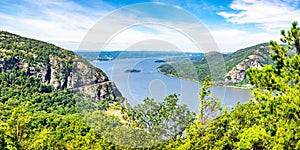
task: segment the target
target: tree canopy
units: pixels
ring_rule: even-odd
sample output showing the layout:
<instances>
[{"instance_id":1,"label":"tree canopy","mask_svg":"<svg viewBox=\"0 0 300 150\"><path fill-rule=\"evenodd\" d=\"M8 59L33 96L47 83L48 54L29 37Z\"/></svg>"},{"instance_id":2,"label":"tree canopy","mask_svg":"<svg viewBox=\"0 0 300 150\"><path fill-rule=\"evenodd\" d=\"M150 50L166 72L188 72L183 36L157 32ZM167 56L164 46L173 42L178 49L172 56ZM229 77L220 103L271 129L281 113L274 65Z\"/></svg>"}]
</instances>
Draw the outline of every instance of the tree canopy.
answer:
<instances>
[{"instance_id":1,"label":"tree canopy","mask_svg":"<svg viewBox=\"0 0 300 150\"><path fill-rule=\"evenodd\" d=\"M107 115L101 108L108 109L109 105L102 102L99 106L86 100L82 100L69 90L65 89L56 89L49 85L44 84L38 79L31 76L25 71L12 69L8 72L0 71L0 149L133 149L137 148L144 149L271 149L300 149L300 58L299 54L300 46L300 31L297 22L293 22L290 30L281 32L282 37L281 44L270 40L270 46L272 50L270 57L275 63L271 65L266 65L262 68L248 69L247 74L250 83L254 85L251 99L248 103L240 104L233 108L226 108L213 118L209 114L214 113L220 109L218 99L213 99L210 93L210 78L206 77L199 92L200 102L199 110L200 112L198 121L193 113L184 105L178 104L179 100L176 94L170 95L160 102L147 98L143 103L132 107L128 105L123 108L123 121L118 117ZM15 49L9 44L1 43L1 47ZM88 111L79 110L77 106L85 106ZM145 144L141 137L150 140L150 144ZM1 58L8 56L0 52ZM13 56L10 63L14 62ZM18 52L14 56L19 57ZM14 53L9 51L6 53ZM25 46L30 47L30 44Z\"/></svg>"},{"instance_id":2,"label":"tree canopy","mask_svg":"<svg viewBox=\"0 0 300 150\"><path fill-rule=\"evenodd\" d=\"M252 94L253 98L247 104L239 104L233 109L226 109L215 119L211 122L209 126L202 128L198 126L193 126L189 130L188 135L179 149L238 149L300 149L300 119L300 85L299 81L300 65L300 58L298 53L299 33L299 29L295 21L288 32L282 31L283 38L280 40L288 45L280 45L274 41L270 41L270 45L272 50L270 57L274 60L275 65L267 65L260 69L256 68L247 70L247 76L251 84L255 86Z\"/></svg>"}]
</instances>

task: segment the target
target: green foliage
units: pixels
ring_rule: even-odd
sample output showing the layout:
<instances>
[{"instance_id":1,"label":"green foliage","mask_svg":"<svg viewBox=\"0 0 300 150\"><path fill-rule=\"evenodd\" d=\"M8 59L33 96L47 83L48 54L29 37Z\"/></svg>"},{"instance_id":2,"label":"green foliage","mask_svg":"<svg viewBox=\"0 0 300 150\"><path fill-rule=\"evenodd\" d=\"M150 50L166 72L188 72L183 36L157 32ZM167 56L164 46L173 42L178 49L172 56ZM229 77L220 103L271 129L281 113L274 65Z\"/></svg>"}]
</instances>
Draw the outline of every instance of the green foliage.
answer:
<instances>
[{"instance_id":1,"label":"green foliage","mask_svg":"<svg viewBox=\"0 0 300 150\"><path fill-rule=\"evenodd\" d=\"M147 131L154 133L161 137L157 137L162 140L171 138L176 139L176 137L181 137L186 127L188 126L193 122L195 113L190 112L186 105L178 105L178 99L177 95L173 94L165 98L163 102L156 102L152 99L146 98L143 104L139 104L133 107L128 106L125 108L123 108L124 118L128 123L129 126L144 129Z\"/></svg>"},{"instance_id":2,"label":"green foliage","mask_svg":"<svg viewBox=\"0 0 300 150\"><path fill-rule=\"evenodd\" d=\"M218 112L220 112L222 108L221 107L221 103L219 99L219 98L212 97L212 95L210 91L212 84L210 80L210 76L206 76L206 77L202 83L201 85L201 89L199 93L200 104L199 109L199 122L202 124L206 124L209 120L214 118L217 116Z\"/></svg>"},{"instance_id":3,"label":"green foliage","mask_svg":"<svg viewBox=\"0 0 300 150\"><path fill-rule=\"evenodd\" d=\"M9 72L14 69L21 70L25 70L27 75L33 75L37 77L42 78L42 74L46 74L43 78L43 83L50 83L51 73L53 71L57 80L65 84L59 86L63 89L66 88L67 84L68 77L74 68L74 64L73 60L78 57L71 51L69 51L48 43L24 37L7 32L3 31L0 31L0 59L0 64L0 72ZM86 64L90 64L86 61L81 61ZM47 73L40 73L45 72Z\"/></svg>"},{"instance_id":4,"label":"green foliage","mask_svg":"<svg viewBox=\"0 0 300 150\"><path fill-rule=\"evenodd\" d=\"M296 50L296 54L300 54L300 28L296 26L299 24L297 22L293 22L292 24L292 28L288 31L286 33L283 29L281 32L281 35L284 37L280 39L281 41L282 42L287 44L289 46L287 47L290 51L291 50L295 49ZM274 50L277 48L271 48ZM274 41L273 43L275 44Z\"/></svg>"},{"instance_id":5,"label":"green foliage","mask_svg":"<svg viewBox=\"0 0 300 150\"><path fill-rule=\"evenodd\" d=\"M159 67L159 71L166 75L170 75L178 77L202 82L208 74L214 77L210 80L215 81L224 81L226 73L233 69L237 65L241 62L246 59L251 55L255 55L261 57L262 59L258 60L261 65L269 64L273 64L272 60L268 57L269 55L269 48L268 43L264 43L242 49L239 50L231 54L221 54L217 52L210 52L204 57L194 62L184 61L167 62ZM248 84L247 80L239 84ZM223 70L225 66L227 69ZM224 58L224 61L220 60ZM226 64L221 64L224 62Z\"/></svg>"},{"instance_id":6,"label":"green foliage","mask_svg":"<svg viewBox=\"0 0 300 150\"><path fill-rule=\"evenodd\" d=\"M288 31L288 37L283 30L282 33L283 38L280 40L283 42L288 42L288 47L280 46L276 41L270 41L270 45L273 52L270 56L274 61L274 65L268 65L262 69L252 69L247 72L249 76L249 81L257 87L266 89L272 93L275 92L276 95L280 95L287 92L284 92L298 85L299 81L299 71L300 73L299 57L298 50L296 46L299 41L299 29L296 22L294 22L292 27L290 31ZM288 52L294 52L296 51L295 55L289 55Z\"/></svg>"},{"instance_id":7,"label":"green foliage","mask_svg":"<svg viewBox=\"0 0 300 150\"><path fill-rule=\"evenodd\" d=\"M83 99L74 94L71 90L65 88L66 84L60 89L56 89L49 85L51 68L55 66L57 79L66 80L74 66L73 60L76 56L73 52L65 50L51 44L32 39L25 38L8 32L0 31L0 124L0 149L100 149L109 148L114 149L118 147L104 139L97 128L85 120L84 120L90 113L95 115L99 114L98 106L89 99ZM102 125L101 129L105 128L104 124L112 123L113 119L117 124L121 124L119 120L115 120L101 111L101 120L97 120L97 124ZM41 70L46 72L45 78L38 76ZM86 60L78 56L78 59L82 59L81 62L88 64ZM102 73L100 69L95 69L98 73ZM90 112L82 111L89 110Z\"/></svg>"},{"instance_id":8,"label":"green foliage","mask_svg":"<svg viewBox=\"0 0 300 150\"><path fill-rule=\"evenodd\" d=\"M85 149L100 148L104 145L107 146L114 145L102 139L102 137L95 132L97 128L94 130L83 119L79 113L77 105L87 105L84 100L80 100L71 90L65 90L55 89L51 86L42 84L40 80L28 75L25 71L13 69L10 73L2 72L0 74L0 135L0 149L48 149L52 148L63 149ZM109 122L110 117L103 113L101 122Z\"/></svg>"},{"instance_id":9,"label":"green foliage","mask_svg":"<svg viewBox=\"0 0 300 150\"><path fill-rule=\"evenodd\" d=\"M178 75L177 71L173 68L171 64L164 64L160 66L158 70L163 73L169 75L171 75L178 76Z\"/></svg>"},{"instance_id":10,"label":"green foliage","mask_svg":"<svg viewBox=\"0 0 300 150\"><path fill-rule=\"evenodd\" d=\"M8 64L3 69L10 68L8 72L0 72L0 149L137 149L215 149L300 149L300 81L299 29L295 21L290 30L281 32L283 38L280 40L288 46L282 46L274 41L269 41L272 52L270 56L275 64L267 65L260 69L250 69L246 71L249 82L255 86L252 99L247 104L239 104L234 108L227 108L215 118L210 118L210 113L214 113L219 110L220 102L216 99L212 99L210 92L211 83L209 76L205 77L199 94L200 100L200 108L199 121L195 121L195 114L189 111L185 105L179 105L177 95L170 95L161 102L156 102L152 99L146 98L144 102L133 107L127 106L122 108L125 126L119 118L109 116L99 109L98 105L91 104L89 100L83 100L78 97L68 90L56 89L50 86L43 84L25 71L21 71ZM21 54L13 52L21 46L8 39L1 41L1 47L7 49L4 56L1 52L1 57L15 64L16 60L10 58L22 58ZM35 50L31 45L23 44L28 48ZM78 106L85 109L79 111ZM104 102L101 107L107 107ZM5 33L1 32L1 37ZM203 120L208 120L208 123Z\"/></svg>"},{"instance_id":11,"label":"green foliage","mask_svg":"<svg viewBox=\"0 0 300 150\"><path fill-rule=\"evenodd\" d=\"M300 113L300 100L299 67L300 58L298 54L290 55L288 53L297 49L296 47L299 34L294 33L294 35L284 36L283 41L293 39L288 44L288 46L281 46L272 40L270 44L272 51L271 57L274 61L274 65L267 65L260 69L248 69L247 74L250 82L256 87L253 92L253 99L249 102L245 104L239 104L233 109L226 109L215 119L207 126L203 126L196 123L187 131L187 137L182 144L177 149L300 149L300 139L300 123L299 119ZM290 30L298 31L295 22ZM288 31L288 33L292 33L292 31Z\"/></svg>"},{"instance_id":12,"label":"green foliage","mask_svg":"<svg viewBox=\"0 0 300 150\"><path fill-rule=\"evenodd\" d=\"M169 62L160 66L159 66L158 70L162 73L168 75L176 76L177 77L184 78L197 81L198 80L197 71L195 67L193 65L189 60L180 60L182 61L174 62Z\"/></svg>"},{"instance_id":13,"label":"green foliage","mask_svg":"<svg viewBox=\"0 0 300 150\"><path fill-rule=\"evenodd\" d=\"M260 44L246 48L241 49L229 55L227 55L224 57L226 64L226 70L229 71L239 63L248 58L248 56L252 55L256 55L260 56L265 59L261 62L259 63L264 64L268 64L272 63L272 61L269 57L269 44L267 43L264 43Z\"/></svg>"}]
</instances>

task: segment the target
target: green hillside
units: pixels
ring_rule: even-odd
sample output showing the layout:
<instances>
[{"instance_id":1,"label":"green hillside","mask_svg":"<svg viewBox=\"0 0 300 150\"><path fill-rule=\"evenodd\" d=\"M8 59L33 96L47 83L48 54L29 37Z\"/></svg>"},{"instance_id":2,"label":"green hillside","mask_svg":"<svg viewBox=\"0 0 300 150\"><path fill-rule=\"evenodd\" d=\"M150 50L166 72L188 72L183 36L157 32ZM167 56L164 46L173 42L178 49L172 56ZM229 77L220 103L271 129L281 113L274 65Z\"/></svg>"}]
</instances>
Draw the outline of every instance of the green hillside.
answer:
<instances>
[{"instance_id":1,"label":"green hillside","mask_svg":"<svg viewBox=\"0 0 300 150\"><path fill-rule=\"evenodd\" d=\"M0 31L0 130L0 149L47 149L51 148L64 149L91 149L104 147L109 144L93 131L82 117L91 113L98 113L104 122L119 122L117 118L108 116L103 112L97 109L105 109L109 106L106 104L116 101L120 95L114 85L101 70L93 66L80 56L72 52L58 47L52 44L19 36L5 31ZM81 92L80 96L78 92L74 92L75 89L95 85L96 88L102 86L98 90L92 91L92 94ZM82 112L82 109L90 110L92 112ZM84 76L81 72L89 74ZM93 144L90 143L98 143L99 145Z\"/></svg>"},{"instance_id":2,"label":"green hillside","mask_svg":"<svg viewBox=\"0 0 300 150\"><path fill-rule=\"evenodd\" d=\"M264 60L260 62L263 64L267 64L271 63L271 59L269 57L270 52L269 54L270 49L269 48L268 49L269 45L268 43L264 43L260 44L253 46L241 49L229 55L225 55L224 60L225 58L226 65L226 69L227 73L229 71L235 66L239 63L247 58L251 55L258 55L263 57L264 59Z\"/></svg>"},{"instance_id":3,"label":"green hillside","mask_svg":"<svg viewBox=\"0 0 300 150\"><path fill-rule=\"evenodd\" d=\"M273 60L269 59L270 51L268 43L263 43L257 45L242 49L239 50L231 54L223 54L216 52L210 52L206 54L206 56L194 62L191 62L187 60L178 61L172 62L168 62L162 65L157 69L162 73L168 75L176 76L182 78L190 79L196 81L201 81L208 75L212 75L212 73L216 73L212 79L216 84L225 83L226 78L231 78L225 75L232 71L238 65L248 59L251 59L256 62L263 66L266 64L271 64ZM245 76L245 70L237 70L243 72ZM242 80L247 79L244 76ZM194 74L186 74L192 72ZM245 66L247 67L251 68L251 66ZM210 64L207 63L210 62Z\"/></svg>"},{"instance_id":4,"label":"green hillside","mask_svg":"<svg viewBox=\"0 0 300 150\"><path fill-rule=\"evenodd\" d=\"M234 107L220 108L220 101L211 95L210 88L212 84L208 75L202 83L199 93L200 103L198 117L184 105L179 104L178 96L174 94L167 96L163 101L157 102L152 99L146 98L143 103L132 106L115 101L107 105L110 101L104 94L99 97L88 96L84 97L73 92L74 89L80 88L84 81L91 85L103 85L101 81L108 82L104 75L100 76L96 70L93 82L87 79L82 80L75 86L68 82L66 86L62 87L51 81L59 81L55 77L50 77L50 82L43 80L45 75L41 73L41 78L35 77L40 73L34 69L44 70L43 62L32 65L38 68L23 69L29 64L24 63L27 53L19 54L11 50L12 45L17 45L24 38L5 32L6 40L16 41L8 45L2 44L1 55L0 90L0 149L6 150L11 149L136 149L176 149L180 150L201 149L300 149L300 37L300 29L295 21L288 32L282 31L282 42L288 46L282 46L272 40L268 48L260 46L255 51L255 56L249 55L243 59L243 63L264 61L261 50L266 49L272 49L270 57L273 63L257 68L249 68L245 70L249 83L253 85L252 99L243 105L239 103ZM60 60L54 61L52 57L59 58L60 49L52 56L49 63L52 76L54 72L62 73L53 68ZM121 110L122 118L107 115L105 109L116 110ZM210 53L205 57L218 58L216 53ZM75 68L84 65L82 60L80 65L73 63ZM36 62L29 59L27 63ZM37 41L31 44L37 44L41 42ZM235 66L242 67L240 63ZM73 68L70 74L74 73ZM65 58L70 57L66 54Z\"/></svg>"},{"instance_id":5,"label":"green hillside","mask_svg":"<svg viewBox=\"0 0 300 150\"><path fill-rule=\"evenodd\" d=\"M19 36L11 33L2 31L0 35L0 46L1 44L0 62L0 149L109 149L128 149L140 147L154 147L164 141L165 136L172 138L181 137L187 125L192 123L194 113L189 111L186 105L179 105L177 102L179 98L175 95L167 97L163 102L158 103L153 100L148 99L151 107L142 104L132 108L129 106L123 107L123 99L121 95L114 85L101 70L94 67L81 57L72 52L44 42ZM150 131L154 134L148 134L148 131L131 126L129 118L122 118L123 113L119 116L115 116L109 112L121 112L121 106L124 114L126 111L127 117L136 117L129 114L137 114L141 118L143 114L147 124L148 118L148 114L154 112L150 109L144 115L144 111L150 108L157 106L158 112L161 116L155 119L156 123L151 125L155 130ZM168 128L169 122L175 123L172 128ZM140 112L136 111L141 107L145 107ZM189 121L183 118L189 116ZM144 141L148 138L149 142Z\"/></svg>"},{"instance_id":6,"label":"green hillside","mask_svg":"<svg viewBox=\"0 0 300 150\"><path fill-rule=\"evenodd\" d=\"M53 86L56 89L79 89L81 92L87 86L91 86L94 92L85 93L99 100L106 99L114 99L121 95L115 86L113 82L109 81L105 73L101 70L93 66L86 60L80 56L72 52L48 43L23 37L3 31L0 31L0 72L10 73L13 69L25 71L26 75L38 78L42 83Z\"/></svg>"}]
</instances>

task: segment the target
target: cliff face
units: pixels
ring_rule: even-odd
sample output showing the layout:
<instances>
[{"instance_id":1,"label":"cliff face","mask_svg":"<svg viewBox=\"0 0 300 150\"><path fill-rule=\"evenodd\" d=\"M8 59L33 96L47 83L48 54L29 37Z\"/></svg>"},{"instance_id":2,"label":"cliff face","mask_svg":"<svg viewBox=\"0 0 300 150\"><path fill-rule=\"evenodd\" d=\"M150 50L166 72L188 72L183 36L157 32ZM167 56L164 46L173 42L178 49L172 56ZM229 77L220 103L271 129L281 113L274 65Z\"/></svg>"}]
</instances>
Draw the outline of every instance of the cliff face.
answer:
<instances>
[{"instance_id":1,"label":"cliff face","mask_svg":"<svg viewBox=\"0 0 300 150\"><path fill-rule=\"evenodd\" d=\"M121 96L121 95L114 83L110 81L104 72L90 64L90 63L80 56L70 51L62 49L54 45L32 39L25 38L17 35L2 31L0 31L0 72L9 72L15 69L20 69L26 71L26 74L38 78L43 83L52 85L55 89L75 89L89 95L98 100L110 99L114 99Z\"/></svg>"},{"instance_id":2,"label":"cliff face","mask_svg":"<svg viewBox=\"0 0 300 150\"><path fill-rule=\"evenodd\" d=\"M164 74L175 76L183 78L190 79L198 81L198 80L203 81L207 75L212 75L212 81L216 84L221 84L219 85L227 84L243 82L241 83L247 83L246 78L246 70L249 68L258 68L262 67L266 64L271 64L272 62L269 56L270 52L269 43L263 43L242 49L230 54L223 54L216 52L212 52L208 53L203 57L196 61L192 64L181 61L168 62L160 66L158 70ZM196 75L191 75L191 72L196 72Z\"/></svg>"},{"instance_id":3,"label":"cliff face","mask_svg":"<svg viewBox=\"0 0 300 150\"><path fill-rule=\"evenodd\" d=\"M225 83L237 83L241 82L246 79L246 70L249 68L261 68L266 64L270 64L271 62L270 57L269 59L270 51L269 46L266 45L266 44L262 44L244 50L235 52L236 53L246 53L246 58L243 58L242 61L238 62L239 63L235 65L234 63L230 64L229 63L234 61L232 60L238 58L236 57L231 57L233 58L227 60L226 62L230 67L230 65L233 66L227 73L225 76ZM234 53L231 55L241 55L239 54L234 54ZM237 61L234 62L237 63Z\"/></svg>"},{"instance_id":4,"label":"cliff face","mask_svg":"<svg viewBox=\"0 0 300 150\"><path fill-rule=\"evenodd\" d=\"M259 63L260 57L255 55L251 55L246 59L241 62L237 65L231 70L226 74L226 77L225 82L228 83L237 83L243 81L246 77L246 70L249 68L262 68L262 65Z\"/></svg>"}]
</instances>

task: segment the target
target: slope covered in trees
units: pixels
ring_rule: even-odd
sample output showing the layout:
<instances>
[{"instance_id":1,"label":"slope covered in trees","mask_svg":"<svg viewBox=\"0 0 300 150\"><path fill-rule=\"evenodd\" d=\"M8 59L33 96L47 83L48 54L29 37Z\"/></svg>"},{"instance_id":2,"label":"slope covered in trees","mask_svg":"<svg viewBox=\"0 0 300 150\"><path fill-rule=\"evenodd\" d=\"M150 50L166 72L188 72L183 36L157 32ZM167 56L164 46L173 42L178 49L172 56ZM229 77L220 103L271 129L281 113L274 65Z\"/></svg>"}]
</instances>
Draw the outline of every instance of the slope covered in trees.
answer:
<instances>
[{"instance_id":1,"label":"slope covered in trees","mask_svg":"<svg viewBox=\"0 0 300 150\"><path fill-rule=\"evenodd\" d=\"M196 81L203 81L207 75L211 75L211 73L215 72L219 72L212 79L214 83L221 84L219 83L225 84L232 83L249 82L246 80L245 82L246 77L246 73L245 73L248 68L261 67L267 64L271 64L272 60L269 58L270 50L268 43L263 43L257 45L242 49L239 50L231 54L223 54L216 52L208 52L205 56L194 62L181 61L169 62L160 66L158 69L163 74L175 76ZM226 68L223 72L213 67L216 66L223 66ZM223 62L220 58L225 60ZM208 64L208 59L210 61ZM219 64L224 63L225 64Z\"/></svg>"},{"instance_id":2,"label":"slope covered in trees","mask_svg":"<svg viewBox=\"0 0 300 150\"><path fill-rule=\"evenodd\" d=\"M53 148L62 149L92 149L96 147L100 148L110 144L106 142L84 121L83 116L85 116L80 109L89 107L90 112L86 112L86 114L98 111L97 107L104 108L108 106L99 103L100 106L93 104L90 99L84 99L76 94L80 92L73 92L76 88L88 85L102 86L105 90L99 89L98 95L87 95L86 98L92 98L98 101L116 101L117 94L114 93L114 88L112 83L100 69L94 67L85 60L72 52L47 43L32 39L25 38L8 32L1 31L0 34L0 129L0 149L49 149ZM101 116L99 116L103 122L111 122L118 119L108 116L104 112L100 112ZM83 77L83 73L88 74ZM92 143L99 143L97 145ZM82 94L88 94L83 92Z\"/></svg>"},{"instance_id":3,"label":"slope covered in trees","mask_svg":"<svg viewBox=\"0 0 300 150\"><path fill-rule=\"evenodd\" d=\"M281 41L289 46L282 46L274 41L270 41L270 47L272 51L271 58L274 62L274 65L266 65L262 68L247 69L247 73L250 83L255 86L253 93L254 97L251 101L245 104L239 104L233 109L225 111L207 126L203 126L196 123L188 131L187 138L181 141L174 143L184 143L178 145L178 149L300 149L300 141L299 137L300 133L300 110L300 85L299 81L300 77L300 58L299 54L300 50L299 42L300 30L297 26L297 22L294 22L292 27L288 32L281 31L283 37Z\"/></svg>"},{"instance_id":4,"label":"slope covered in trees","mask_svg":"<svg viewBox=\"0 0 300 150\"><path fill-rule=\"evenodd\" d=\"M65 50L48 43L26 38L13 34L7 32L1 31L0 36L1 53L0 58L0 133L0 149L121 149L142 146L156 146L162 138L174 137L182 135L187 125L192 123L193 117L193 113L189 111L187 107L177 105L178 98L174 95L166 98L166 102L157 104L161 110L161 120L155 128L156 130L163 121L165 127L168 127L166 121L174 123L179 122L174 127L179 126L173 129L171 127L165 137L160 134L147 134L144 128L139 129L134 127L126 126L130 124L121 123L120 118L107 115L105 111L108 109L119 108L120 102L112 86L105 83L111 83L103 72L89 64L87 61L70 51ZM84 95L86 91L83 87L88 87L89 92L95 90L98 95ZM141 138L141 137L153 140L155 141L147 145ZM190 115L189 120L181 124L186 115ZM127 114L132 110L129 106L126 110ZM169 114L173 114L174 118L169 118ZM89 88L95 84L96 88ZM165 108L172 111L165 111ZM155 103L153 99L151 104ZM157 135L155 140L153 136Z\"/></svg>"},{"instance_id":5,"label":"slope covered in trees","mask_svg":"<svg viewBox=\"0 0 300 150\"><path fill-rule=\"evenodd\" d=\"M176 95L170 95L162 102L156 102L147 98L144 103L132 107L128 106L123 106L123 122L118 118L106 115L96 103L90 103L89 99L84 100L71 92L71 89L62 89L43 83L40 79L30 75L26 70L13 69L0 73L0 86L1 90L0 97L0 149L133 149L137 148L150 149L267 149L300 149L300 56L300 31L295 21L288 32L282 31L282 42L288 45L283 47L274 41L269 42L272 53L270 57L274 63L260 68L248 69L246 73L249 81L255 88L253 92L253 97L247 104L239 104L234 108L226 108L220 112L219 101L211 97L209 88L211 84L207 76L202 84L202 88L199 93L201 104L199 108L200 112L198 119L194 114L189 112L186 107L178 104L178 99ZM142 138L150 139L146 145ZM88 109L81 111L79 106L83 106ZM218 115L206 116L213 113ZM177 130L181 134L174 134ZM167 129L162 131L159 129Z\"/></svg>"},{"instance_id":6,"label":"slope covered in trees","mask_svg":"<svg viewBox=\"0 0 300 150\"><path fill-rule=\"evenodd\" d=\"M67 88L69 89L82 87L81 91L85 91L82 88L88 86L92 89L93 93L89 92L84 93L101 100L106 99L114 99L119 96L121 96L120 93L115 86L101 70L93 66L87 61L80 56L72 52L48 43L23 37L4 31L0 31L0 72L10 72L14 69L20 70L24 70L26 75L32 76L38 78L43 83L51 85L56 89L63 89Z\"/></svg>"}]
</instances>

